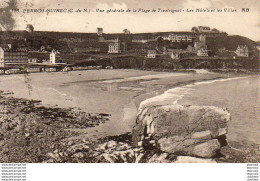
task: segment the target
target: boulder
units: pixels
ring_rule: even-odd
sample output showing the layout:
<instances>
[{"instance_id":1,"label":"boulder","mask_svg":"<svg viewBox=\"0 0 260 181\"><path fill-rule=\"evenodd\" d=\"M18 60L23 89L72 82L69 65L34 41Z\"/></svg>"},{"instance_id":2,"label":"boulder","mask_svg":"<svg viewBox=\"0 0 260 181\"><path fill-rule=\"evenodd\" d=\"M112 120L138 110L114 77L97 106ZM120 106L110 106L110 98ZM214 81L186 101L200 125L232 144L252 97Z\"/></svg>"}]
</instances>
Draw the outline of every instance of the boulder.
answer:
<instances>
[{"instance_id":1,"label":"boulder","mask_svg":"<svg viewBox=\"0 0 260 181\"><path fill-rule=\"evenodd\" d=\"M196 156L209 158L214 156L216 154L223 144L218 141L223 141L223 137L227 132L227 123L230 119L230 113L225 109L212 106L193 106L171 105L166 105L164 106L156 106L146 107L140 111L137 118L135 127L133 129L132 136L133 142L135 146L148 146L153 143L157 148L164 152L180 155Z\"/></svg>"}]
</instances>

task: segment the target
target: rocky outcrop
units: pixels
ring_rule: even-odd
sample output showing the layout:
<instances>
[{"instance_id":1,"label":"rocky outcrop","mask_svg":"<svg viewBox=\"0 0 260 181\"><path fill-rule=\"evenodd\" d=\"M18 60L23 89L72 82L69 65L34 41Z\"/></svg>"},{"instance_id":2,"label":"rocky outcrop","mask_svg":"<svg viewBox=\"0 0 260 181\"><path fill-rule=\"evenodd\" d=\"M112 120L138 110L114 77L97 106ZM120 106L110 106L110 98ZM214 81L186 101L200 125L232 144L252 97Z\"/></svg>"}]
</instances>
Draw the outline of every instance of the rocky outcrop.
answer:
<instances>
[{"instance_id":1,"label":"rocky outcrop","mask_svg":"<svg viewBox=\"0 0 260 181\"><path fill-rule=\"evenodd\" d=\"M227 123L230 119L230 114L226 109L210 106L193 106L171 105L167 105L163 106L155 106L147 107L141 110L137 118L135 126L132 133L132 138L135 146L140 146L145 147L154 146L158 149L164 152L179 155L185 155L199 157L210 158L216 155L222 146L226 145L225 135L227 132Z\"/></svg>"},{"instance_id":2,"label":"rocky outcrop","mask_svg":"<svg viewBox=\"0 0 260 181\"><path fill-rule=\"evenodd\" d=\"M61 142L71 137L78 135L79 134L70 129L85 129L88 127L93 127L108 121L110 115L102 113L103 114L89 114L77 108L68 108L48 107L42 106L41 101L22 99L24 98L16 98L12 97L10 92L4 92L0 90L0 162L10 163L23 162L21 163L36 162L41 162L48 158L52 158L54 162L61 162L64 160L59 157L64 156L59 154L61 148L67 149ZM82 157L82 153L76 153L80 150L87 151L87 145L78 145L70 148L68 152L76 152L75 157Z\"/></svg>"},{"instance_id":3,"label":"rocky outcrop","mask_svg":"<svg viewBox=\"0 0 260 181\"><path fill-rule=\"evenodd\" d=\"M66 143L69 149L61 150L56 150L52 153L49 153L46 155L48 159L43 161L43 163L56 163L73 162L109 163L215 163L215 161L211 159L206 159L198 158L187 156L177 156L173 154L160 151L161 150L155 149L147 150L142 147L134 148L131 144L124 142L111 140L103 143L96 144L89 146L90 142L73 143L71 144Z\"/></svg>"},{"instance_id":4,"label":"rocky outcrop","mask_svg":"<svg viewBox=\"0 0 260 181\"><path fill-rule=\"evenodd\" d=\"M210 159L206 159L187 156L177 156L173 154L162 152L161 151L157 149L151 150L147 150L141 147L137 148L133 148L133 147L126 143L119 142L113 141L109 141L109 142L102 144L97 147L96 151L101 152L99 153L97 158L98 162L119 163L216 163L214 160ZM109 146L109 145L113 145L114 146Z\"/></svg>"}]
</instances>

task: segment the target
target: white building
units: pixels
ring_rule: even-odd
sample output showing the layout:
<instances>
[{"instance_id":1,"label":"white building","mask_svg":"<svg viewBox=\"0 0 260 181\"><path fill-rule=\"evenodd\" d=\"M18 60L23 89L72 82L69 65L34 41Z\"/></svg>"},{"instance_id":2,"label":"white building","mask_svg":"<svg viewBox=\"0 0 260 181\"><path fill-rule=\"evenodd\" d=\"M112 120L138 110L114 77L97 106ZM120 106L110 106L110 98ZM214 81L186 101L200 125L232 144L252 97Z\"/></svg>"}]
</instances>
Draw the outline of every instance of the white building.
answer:
<instances>
[{"instance_id":1,"label":"white building","mask_svg":"<svg viewBox=\"0 0 260 181\"><path fill-rule=\"evenodd\" d=\"M112 54L115 53L121 53L120 46L120 44L118 43L111 43L110 42L109 47L108 53Z\"/></svg>"},{"instance_id":2,"label":"white building","mask_svg":"<svg viewBox=\"0 0 260 181\"><path fill-rule=\"evenodd\" d=\"M170 56L171 56L171 59L176 60L180 59L180 58L179 54L172 52Z\"/></svg>"},{"instance_id":3,"label":"white building","mask_svg":"<svg viewBox=\"0 0 260 181\"><path fill-rule=\"evenodd\" d=\"M0 67L4 67L4 52L3 48L0 47Z\"/></svg>"},{"instance_id":4,"label":"white building","mask_svg":"<svg viewBox=\"0 0 260 181\"><path fill-rule=\"evenodd\" d=\"M206 57L208 56L208 52L207 48L202 48L204 47L200 48L197 52L197 56Z\"/></svg>"},{"instance_id":5,"label":"white building","mask_svg":"<svg viewBox=\"0 0 260 181\"><path fill-rule=\"evenodd\" d=\"M147 53L147 58L156 58L156 50L148 50Z\"/></svg>"},{"instance_id":6,"label":"white building","mask_svg":"<svg viewBox=\"0 0 260 181\"><path fill-rule=\"evenodd\" d=\"M182 42L180 41L185 42L192 42L192 37L191 35L181 34L172 34L171 32L171 34L163 36L161 37L165 40L168 40L174 42Z\"/></svg>"},{"instance_id":7,"label":"white building","mask_svg":"<svg viewBox=\"0 0 260 181\"><path fill-rule=\"evenodd\" d=\"M53 50L52 51L50 54L50 63L52 64L56 64L56 52L57 51Z\"/></svg>"},{"instance_id":8,"label":"white building","mask_svg":"<svg viewBox=\"0 0 260 181\"><path fill-rule=\"evenodd\" d=\"M235 52L236 53L238 57L249 57L249 50L247 46L245 45L238 45L238 46Z\"/></svg>"},{"instance_id":9,"label":"white building","mask_svg":"<svg viewBox=\"0 0 260 181\"><path fill-rule=\"evenodd\" d=\"M109 48L108 53L111 54L116 54L121 53L121 51L120 42L118 38L112 41L114 42L109 44Z\"/></svg>"},{"instance_id":10,"label":"white building","mask_svg":"<svg viewBox=\"0 0 260 181\"><path fill-rule=\"evenodd\" d=\"M210 27L204 26L199 26L198 28L199 32L211 32L211 31Z\"/></svg>"},{"instance_id":11,"label":"white building","mask_svg":"<svg viewBox=\"0 0 260 181\"><path fill-rule=\"evenodd\" d=\"M27 48L13 48L11 44L7 44L5 45L0 45L0 67L5 67L7 65L23 65L28 64L28 52Z\"/></svg>"}]
</instances>

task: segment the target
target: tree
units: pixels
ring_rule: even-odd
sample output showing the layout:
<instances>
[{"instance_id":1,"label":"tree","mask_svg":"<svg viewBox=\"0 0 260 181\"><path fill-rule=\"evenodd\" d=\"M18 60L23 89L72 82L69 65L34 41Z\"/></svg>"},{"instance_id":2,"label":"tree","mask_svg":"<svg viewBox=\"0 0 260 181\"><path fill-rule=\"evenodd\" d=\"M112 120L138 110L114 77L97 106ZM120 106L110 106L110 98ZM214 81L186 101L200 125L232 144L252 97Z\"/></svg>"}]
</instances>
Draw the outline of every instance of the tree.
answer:
<instances>
[{"instance_id":1,"label":"tree","mask_svg":"<svg viewBox=\"0 0 260 181\"><path fill-rule=\"evenodd\" d=\"M194 33L198 33L199 31L197 27L192 27L191 31Z\"/></svg>"},{"instance_id":2,"label":"tree","mask_svg":"<svg viewBox=\"0 0 260 181\"><path fill-rule=\"evenodd\" d=\"M158 43L162 43L164 39L160 36L159 35L156 39L156 40Z\"/></svg>"},{"instance_id":3,"label":"tree","mask_svg":"<svg viewBox=\"0 0 260 181\"><path fill-rule=\"evenodd\" d=\"M124 29L123 32L125 34L130 34L130 31L128 29Z\"/></svg>"},{"instance_id":4,"label":"tree","mask_svg":"<svg viewBox=\"0 0 260 181\"><path fill-rule=\"evenodd\" d=\"M0 26L7 31L12 31L15 26L15 20L11 11L14 9L17 9L17 0L10 0L6 2L7 4L7 6L2 8L0 8Z\"/></svg>"},{"instance_id":5,"label":"tree","mask_svg":"<svg viewBox=\"0 0 260 181\"><path fill-rule=\"evenodd\" d=\"M162 40L164 39L160 36L156 38L156 47L158 47L162 46L164 40Z\"/></svg>"},{"instance_id":6,"label":"tree","mask_svg":"<svg viewBox=\"0 0 260 181\"><path fill-rule=\"evenodd\" d=\"M27 24L27 28L26 26L27 31L32 33L34 30L34 28L31 24Z\"/></svg>"}]
</instances>

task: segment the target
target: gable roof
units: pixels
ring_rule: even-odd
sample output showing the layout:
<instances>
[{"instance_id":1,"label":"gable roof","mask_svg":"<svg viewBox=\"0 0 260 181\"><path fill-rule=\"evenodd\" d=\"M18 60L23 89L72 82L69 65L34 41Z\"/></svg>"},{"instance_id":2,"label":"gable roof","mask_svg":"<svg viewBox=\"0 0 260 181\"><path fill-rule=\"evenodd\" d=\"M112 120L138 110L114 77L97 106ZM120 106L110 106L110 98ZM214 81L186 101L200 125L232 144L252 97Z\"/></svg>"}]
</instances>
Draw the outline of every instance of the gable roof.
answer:
<instances>
[{"instance_id":1,"label":"gable roof","mask_svg":"<svg viewBox=\"0 0 260 181\"><path fill-rule=\"evenodd\" d=\"M248 51L248 49L247 45L238 45L237 50L238 52L238 50L243 51Z\"/></svg>"},{"instance_id":2,"label":"gable roof","mask_svg":"<svg viewBox=\"0 0 260 181\"><path fill-rule=\"evenodd\" d=\"M0 46L3 50L5 52L28 52L27 48L12 48L8 45L6 44L1 44Z\"/></svg>"}]
</instances>

